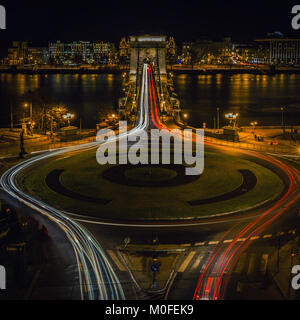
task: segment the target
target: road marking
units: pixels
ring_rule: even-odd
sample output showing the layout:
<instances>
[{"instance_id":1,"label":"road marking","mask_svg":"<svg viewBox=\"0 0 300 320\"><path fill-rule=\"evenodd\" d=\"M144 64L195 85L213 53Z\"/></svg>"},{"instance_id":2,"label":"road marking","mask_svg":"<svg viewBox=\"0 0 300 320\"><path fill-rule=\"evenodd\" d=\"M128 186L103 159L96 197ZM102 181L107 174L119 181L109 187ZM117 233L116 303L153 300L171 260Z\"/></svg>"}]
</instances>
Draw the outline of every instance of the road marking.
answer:
<instances>
[{"instance_id":1,"label":"road marking","mask_svg":"<svg viewBox=\"0 0 300 320\"><path fill-rule=\"evenodd\" d=\"M218 241L211 241L207 243L209 244L207 245L212 245L217 244L220 242Z\"/></svg>"},{"instance_id":2,"label":"road marking","mask_svg":"<svg viewBox=\"0 0 300 320\"><path fill-rule=\"evenodd\" d=\"M237 239L237 242L241 242L246 240L246 238L241 238Z\"/></svg>"},{"instance_id":3,"label":"road marking","mask_svg":"<svg viewBox=\"0 0 300 320\"><path fill-rule=\"evenodd\" d=\"M226 239L228 240L224 240L223 243L230 243L234 240L232 239Z\"/></svg>"},{"instance_id":4,"label":"road marking","mask_svg":"<svg viewBox=\"0 0 300 320\"><path fill-rule=\"evenodd\" d=\"M260 271L264 276L266 273L267 268L268 260L269 255L267 254L263 254L261 260L260 267Z\"/></svg>"},{"instance_id":5,"label":"road marking","mask_svg":"<svg viewBox=\"0 0 300 320\"><path fill-rule=\"evenodd\" d=\"M194 244L196 246L201 246L205 245L205 242L199 242Z\"/></svg>"},{"instance_id":6,"label":"road marking","mask_svg":"<svg viewBox=\"0 0 300 320\"><path fill-rule=\"evenodd\" d=\"M181 265L178 270L178 272L184 272L188 265L190 263L196 252L197 251L191 251L188 255L185 260Z\"/></svg>"},{"instance_id":7,"label":"road marking","mask_svg":"<svg viewBox=\"0 0 300 320\"><path fill-rule=\"evenodd\" d=\"M107 250L108 253L116 265L119 269L121 271L127 271L125 267L123 265L119 260L116 255L114 251L110 250Z\"/></svg>"},{"instance_id":8,"label":"road marking","mask_svg":"<svg viewBox=\"0 0 300 320\"><path fill-rule=\"evenodd\" d=\"M196 259L194 263L191 268L191 270L192 270L196 269L199 265L203 257L203 255L199 255Z\"/></svg>"},{"instance_id":9,"label":"road marking","mask_svg":"<svg viewBox=\"0 0 300 320\"><path fill-rule=\"evenodd\" d=\"M272 237L272 234L267 234L269 235L264 235L263 238L268 238Z\"/></svg>"},{"instance_id":10,"label":"road marking","mask_svg":"<svg viewBox=\"0 0 300 320\"><path fill-rule=\"evenodd\" d=\"M188 247L192 245L189 243L185 243L187 244L181 244L182 247Z\"/></svg>"},{"instance_id":11,"label":"road marking","mask_svg":"<svg viewBox=\"0 0 300 320\"><path fill-rule=\"evenodd\" d=\"M277 236L281 236L285 234L285 232L277 232Z\"/></svg>"},{"instance_id":12,"label":"road marking","mask_svg":"<svg viewBox=\"0 0 300 320\"><path fill-rule=\"evenodd\" d=\"M259 239L259 236L252 236L250 239L250 240L254 240Z\"/></svg>"}]
</instances>

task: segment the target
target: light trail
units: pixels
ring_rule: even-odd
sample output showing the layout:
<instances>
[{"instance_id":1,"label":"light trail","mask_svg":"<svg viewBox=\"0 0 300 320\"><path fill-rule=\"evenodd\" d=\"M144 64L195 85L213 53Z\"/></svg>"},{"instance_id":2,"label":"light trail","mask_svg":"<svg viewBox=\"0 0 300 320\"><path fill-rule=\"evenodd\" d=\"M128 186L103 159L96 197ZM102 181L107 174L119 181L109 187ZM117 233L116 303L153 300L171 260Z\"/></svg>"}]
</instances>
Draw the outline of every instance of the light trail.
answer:
<instances>
[{"instance_id":1,"label":"light trail","mask_svg":"<svg viewBox=\"0 0 300 320\"><path fill-rule=\"evenodd\" d=\"M245 225L235 225L234 228L241 228L241 230L235 233L233 240L227 247L224 243L220 246L216 246L214 250L214 255L207 262L205 269L201 275L194 293L194 299L220 299L224 298L225 291L229 281L229 277L224 281L224 275L230 275L239 257L242 253L251 244L250 237L262 234L270 224L276 220L281 215L291 209L300 198L299 189L300 174L298 170L283 163L273 158L267 156L256 154L257 157L269 162L281 169L288 177L289 181L288 189L277 202L251 222ZM214 283L208 282L208 278L213 275L215 279ZM237 242L241 238L245 238L245 242Z\"/></svg>"},{"instance_id":2,"label":"light trail","mask_svg":"<svg viewBox=\"0 0 300 320\"><path fill-rule=\"evenodd\" d=\"M251 243L250 238L261 234L273 222L280 216L292 208L299 199L299 190L300 174L298 170L278 160L272 156L250 151L240 150L238 152L271 164L276 167L288 178L288 187L285 193L268 209L261 213L247 214L243 217L223 219L199 222L183 223L132 224L96 221L60 211L24 193L17 184L17 176L25 169L40 161L69 152L82 152L96 148L99 144L112 142L118 139L120 140L132 135L136 135L150 126L150 120L157 129L167 128L160 120L158 106L159 102L155 88L153 71L150 65L144 63L140 89L140 112L138 122L135 128L126 133L122 133L114 137L86 144L59 149L39 155L31 159L26 160L10 169L1 177L0 184L1 188L14 198L49 218L57 224L65 233L73 247L77 261L80 286L82 299L126 299L122 287L102 248L86 229L76 221L98 224L121 226L148 227L181 227L202 225L233 221L239 221L222 236L221 240L227 235L231 235L232 240L229 244L221 241L214 248L206 261L204 270L201 274L194 293L194 299L223 299L229 280L229 276L224 280L225 275L230 275L235 264L241 254ZM230 148L205 141L205 144L229 151ZM252 219L250 222L239 222ZM242 237L246 241L239 242ZM151 112L151 118L148 117Z\"/></svg>"},{"instance_id":3,"label":"light trail","mask_svg":"<svg viewBox=\"0 0 300 320\"><path fill-rule=\"evenodd\" d=\"M49 205L38 199L34 198L21 190L17 181L18 176L25 170L41 161L62 155L66 153L79 152L87 151L95 148L101 144L123 139L137 134L149 126L147 69L147 65L144 63L142 77L140 101L140 110L139 121L135 128L129 131L107 139L80 145L67 147L40 154L34 157L12 167L3 174L0 179L0 188L16 200L45 216L52 221L63 231L73 247L77 263L81 299L99 299L106 300L119 299L124 300L125 296L122 286L109 261L102 247L86 228L63 212Z\"/></svg>"},{"instance_id":4,"label":"light trail","mask_svg":"<svg viewBox=\"0 0 300 320\"><path fill-rule=\"evenodd\" d=\"M229 281L229 277L223 282L225 274L229 275L241 254L251 243L250 238L254 236L261 235L271 223L275 221L278 217L287 212L300 200L300 173L297 169L282 162L270 155L266 155L252 151L239 150L238 152L251 157L261 160L274 166L283 174L288 178L288 187L284 194L268 209L260 214L256 215L248 215L249 219L252 216L253 220L249 222L243 223L238 222L223 235L208 257L203 271L200 276L195 290L193 299L213 299L211 300L223 299ZM152 119L155 126L160 129L163 126L158 116L155 91L153 81L152 68L150 67L149 81L151 84L152 97L150 94ZM209 145L220 149L227 150L230 148L205 141L205 145ZM233 234L231 243L225 243L222 241L228 234ZM246 241L239 241L242 237Z\"/></svg>"}]
</instances>

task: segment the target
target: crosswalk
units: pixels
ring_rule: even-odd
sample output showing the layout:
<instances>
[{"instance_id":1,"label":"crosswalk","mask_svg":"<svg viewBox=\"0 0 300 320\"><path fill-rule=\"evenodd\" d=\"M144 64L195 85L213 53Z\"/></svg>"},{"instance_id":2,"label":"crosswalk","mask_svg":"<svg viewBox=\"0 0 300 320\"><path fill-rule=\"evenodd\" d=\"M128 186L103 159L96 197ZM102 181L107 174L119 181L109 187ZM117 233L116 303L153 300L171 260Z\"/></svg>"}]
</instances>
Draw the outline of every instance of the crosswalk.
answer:
<instances>
[{"instance_id":1,"label":"crosswalk","mask_svg":"<svg viewBox=\"0 0 300 320\"><path fill-rule=\"evenodd\" d=\"M123 264L119 259L113 250L107 250L107 252L110 256L113 261L120 271L127 271L127 270Z\"/></svg>"},{"instance_id":2,"label":"crosswalk","mask_svg":"<svg viewBox=\"0 0 300 320\"><path fill-rule=\"evenodd\" d=\"M266 275L269 259L269 254L264 252L259 253L253 252L248 253L242 253L237 262L233 270L233 274L238 275L245 275L249 276L254 275L260 275L262 276ZM180 274L192 272L201 272L205 267L205 263L208 253L200 252L196 250L191 250L183 259L177 270L178 273ZM120 271L128 271L124 265L113 250L107 250L107 252L116 266Z\"/></svg>"},{"instance_id":3,"label":"crosswalk","mask_svg":"<svg viewBox=\"0 0 300 320\"><path fill-rule=\"evenodd\" d=\"M243 253L239 259L238 262L233 271L234 274L239 275L247 275L248 277L255 276L253 275L265 276L267 272L267 268L269 259L269 254L267 253L255 253L251 252L253 253Z\"/></svg>"},{"instance_id":4,"label":"crosswalk","mask_svg":"<svg viewBox=\"0 0 300 320\"><path fill-rule=\"evenodd\" d=\"M178 270L178 272L184 272L189 264L192 260L194 256L196 253L196 251L191 251L187 256L186 258L180 266Z\"/></svg>"},{"instance_id":5,"label":"crosswalk","mask_svg":"<svg viewBox=\"0 0 300 320\"><path fill-rule=\"evenodd\" d=\"M277 237L296 235L296 229L292 229L287 231L281 231L271 234L255 235L248 238L233 238L221 240L210 240L198 242L191 244L186 244L186 246L191 248L186 255L185 255L177 269L177 273L192 272L200 272L205 266L205 261L211 249L205 249L207 253L203 253L204 247L211 247L223 244L231 244L233 241L238 242L262 240L268 240ZM269 258L269 254L265 252L260 253L254 252L250 253L243 253L239 258L233 270L233 274L243 274L249 276L255 274L266 275ZM107 252L119 271L127 271L127 269L113 250L107 250ZM181 246L185 246L183 243Z\"/></svg>"},{"instance_id":6,"label":"crosswalk","mask_svg":"<svg viewBox=\"0 0 300 320\"><path fill-rule=\"evenodd\" d=\"M249 253L242 253L237 262L233 270L233 274L238 275L244 275L250 277L253 275L257 275L264 276L266 275L269 258L269 253L263 252L259 253L255 252L251 252ZM205 254L192 249L189 254L185 256L182 262L177 271L180 274L192 272L201 272L205 267L206 258L208 257L208 253Z\"/></svg>"}]
</instances>

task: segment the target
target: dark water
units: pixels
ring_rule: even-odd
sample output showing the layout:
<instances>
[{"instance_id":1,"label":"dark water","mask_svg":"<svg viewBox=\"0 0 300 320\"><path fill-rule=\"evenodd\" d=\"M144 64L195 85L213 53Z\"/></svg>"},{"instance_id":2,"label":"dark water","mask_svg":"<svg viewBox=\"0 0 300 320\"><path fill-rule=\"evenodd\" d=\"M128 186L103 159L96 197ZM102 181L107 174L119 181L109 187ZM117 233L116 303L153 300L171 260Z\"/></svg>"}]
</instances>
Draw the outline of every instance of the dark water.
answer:
<instances>
[{"instance_id":1,"label":"dark water","mask_svg":"<svg viewBox=\"0 0 300 320\"><path fill-rule=\"evenodd\" d=\"M261 75L220 75L181 75L175 76L174 85L180 97L183 111L189 114L189 122L196 126L201 126L204 121L209 127L213 127L213 119L216 114L216 107L220 108L220 119L221 125L225 125L224 114L228 112L238 112L240 116L240 125L247 125L254 120L258 121L260 125L281 125L281 106L285 107L284 117L286 125L300 124L300 75L286 75L282 74L273 76ZM10 121L10 101L17 115L21 114L22 100L18 98L27 91L40 88L48 92L47 98L50 105L64 105L77 115L75 124L79 125L79 118L82 118L82 125L86 128L94 128L98 118L98 112L106 108L115 108L122 89L122 83L121 76L109 74L105 75L22 75L0 74L0 126L8 126Z\"/></svg>"},{"instance_id":2,"label":"dark water","mask_svg":"<svg viewBox=\"0 0 300 320\"><path fill-rule=\"evenodd\" d=\"M40 88L45 92L46 100L49 105L62 105L68 107L76 116L74 124L79 126L79 119L82 118L82 128L95 128L98 118L98 112L104 109L116 108L119 96L122 90L122 85L121 76L112 74L98 75L65 75L61 74L53 75L25 75L19 74L15 75L7 74L0 74L0 126L8 126L10 121L10 101L14 108L17 118L20 112L23 102L19 97L29 90L34 91Z\"/></svg>"},{"instance_id":3,"label":"dark water","mask_svg":"<svg viewBox=\"0 0 300 320\"><path fill-rule=\"evenodd\" d=\"M251 121L256 121L261 125L281 125L282 112L279 108L284 107L284 122L289 125L295 124L300 125L300 75L290 75L280 74L272 76L264 75L250 75L246 74L232 75L219 75L179 75L175 78L174 85L180 97L182 109L189 115L189 122L195 126L202 126L202 122L206 122L208 126L213 127L214 122L213 118L217 115L216 107L220 107L220 119L221 125L225 125L224 114L230 112L236 112L240 114L239 125L249 125Z\"/></svg>"}]
</instances>

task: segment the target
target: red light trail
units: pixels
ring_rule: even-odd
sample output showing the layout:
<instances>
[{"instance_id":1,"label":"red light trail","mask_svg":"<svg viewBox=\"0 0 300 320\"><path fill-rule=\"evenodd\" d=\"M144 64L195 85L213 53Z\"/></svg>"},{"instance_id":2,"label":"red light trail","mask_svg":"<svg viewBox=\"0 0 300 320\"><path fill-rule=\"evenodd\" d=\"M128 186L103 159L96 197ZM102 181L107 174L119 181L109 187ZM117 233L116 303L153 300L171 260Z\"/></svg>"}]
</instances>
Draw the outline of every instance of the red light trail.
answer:
<instances>
[{"instance_id":1,"label":"red light trail","mask_svg":"<svg viewBox=\"0 0 300 320\"><path fill-rule=\"evenodd\" d=\"M238 152L268 163L274 166L283 174L288 178L288 188L272 206L252 221L244 225L239 222L231 228L224 234L208 257L205 267L199 278L193 297L194 300L205 299L210 299L215 300L223 298L229 281L229 276L223 281L225 275L230 275L238 259L242 253L251 243L250 238L261 234L273 222L280 216L287 211L299 200L300 196L299 190L300 174L299 170L280 161L271 156L262 154L252 151L238 150ZM161 121L158 114L152 69L148 64L149 71L148 75L150 91L151 113L153 123L158 129L167 128ZM221 146L211 142L205 141L206 145L228 150L228 147ZM232 241L228 244L222 242L227 235L234 233Z\"/></svg>"}]
</instances>

